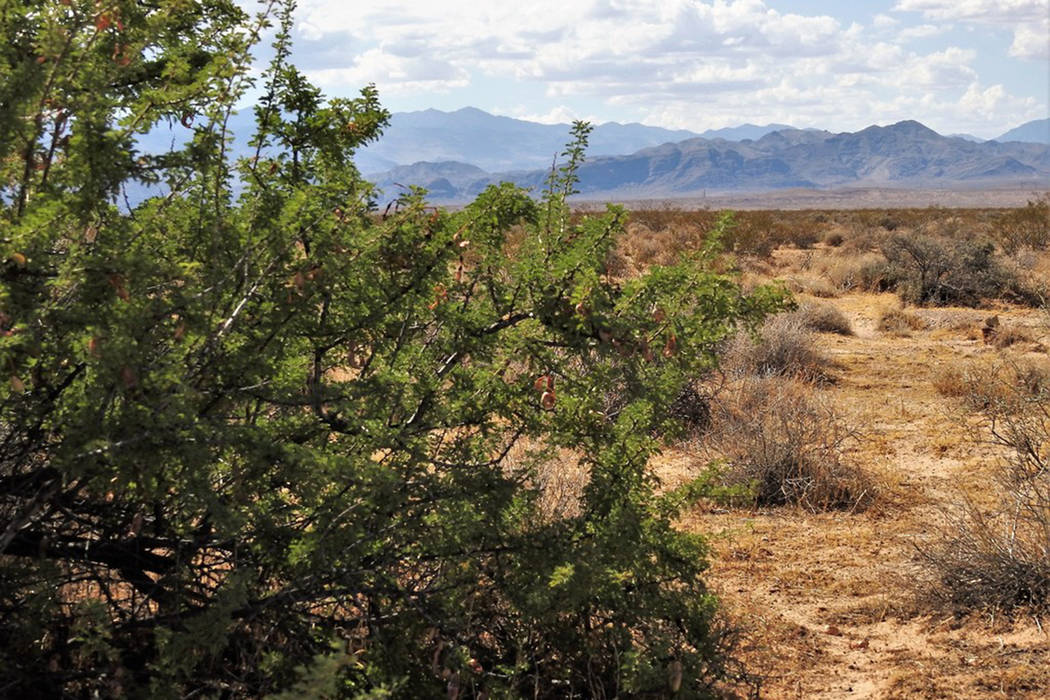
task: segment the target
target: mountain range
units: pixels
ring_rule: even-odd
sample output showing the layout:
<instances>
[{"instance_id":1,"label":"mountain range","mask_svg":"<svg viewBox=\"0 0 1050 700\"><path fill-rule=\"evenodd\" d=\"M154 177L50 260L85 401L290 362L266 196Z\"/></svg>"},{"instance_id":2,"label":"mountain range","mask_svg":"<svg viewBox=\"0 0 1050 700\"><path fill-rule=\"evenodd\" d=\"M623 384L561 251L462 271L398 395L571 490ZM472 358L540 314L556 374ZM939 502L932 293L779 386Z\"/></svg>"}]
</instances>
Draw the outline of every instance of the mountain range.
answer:
<instances>
[{"instance_id":1,"label":"mountain range","mask_svg":"<svg viewBox=\"0 0 1050 700\"><path fill-rule=\"evenodd\" d=\"M1050 144L1050 118L1046 119L1034 120L1021 125L994 139L1001 142L1013 141L1030 142L1038 143Z\"/></svg>"},{"instance_id":2,"label":"mountain range","mask_svg":"<svg viewBox=\"0 0 1050 700\"><path fill-rule=\"evenodd\" d=\"M594 198L613 197L630 199L691 196L702 192L757 191L789 188L888 187L943 187L1009 186L1039 189L1050 187L1050 145L998 140L975 142L962 137L945 137L915 121L905 121L885 127L873 126L854 133L784 128L768 131L756 139L732 141L722 137L706 138L699 136L642 148L630 154L590 157L579 170L581 196ZM468 200L490 184L504 180L537 190L542 187L550 167L491 172L475 163L445 160L398 166L371 178L390 197L402 186L411 184L425 187L434 201L451 203Z\"/></svg>"},{"instance_id":3,"label":"mountain range","mask_svg":"<svg viewBox=\"0 0 1050 700\"><path fill-rule=\"evenodd\" d=\"M873 126L854 133L794 128L786 124L747 125L698 133L636 124L605 123L594 127L580 178L581 195L593 198L653 198L694 196L704 192L755 192L789 188L823 189L862 186L955 189L987 186L1050 190L1050 118L1026 123L991 141L982 141L968 135L943 136L917 122L909 120L885 127ZM505 180L539 190L568 137L570 125L551 125L492 115L471 107L449 112L430 110L394 114L381 140L354 154L357 167L390 198L409 185L424 186L435 203L455 203L469 200L488 185ZM145 152L162 152L190 132L177 124L159 127L139 140ZM232 117L229 128L236 137L233 149L237 155L247 155L246 136L254 130L254 117L249 109Z\"/></svg>"},{"instance_id":4,"label":"mountain range","mask_svg":"<svg viewBox=\"0 0 1050 700\"><path fill-rule=\"evenodd\" d=\"M467 107L451 112L431 109L393 114L381 140L361 150L356 157L357 166L366 174L373 174L416 162L434 162L451 161L467 163L492 172L550 167L552 160L563 149L570 128L569 124L545 124L490 114L475 108ZM774 131L794 128L785 124L754 125L748 124L698 133L686 130L673 130L633 123L624 124L609 122L594 126L589 141L588 155L592 157L629 154L644 148L698 137L736 141L759 138Z\"/></svg>"}]
</instances>

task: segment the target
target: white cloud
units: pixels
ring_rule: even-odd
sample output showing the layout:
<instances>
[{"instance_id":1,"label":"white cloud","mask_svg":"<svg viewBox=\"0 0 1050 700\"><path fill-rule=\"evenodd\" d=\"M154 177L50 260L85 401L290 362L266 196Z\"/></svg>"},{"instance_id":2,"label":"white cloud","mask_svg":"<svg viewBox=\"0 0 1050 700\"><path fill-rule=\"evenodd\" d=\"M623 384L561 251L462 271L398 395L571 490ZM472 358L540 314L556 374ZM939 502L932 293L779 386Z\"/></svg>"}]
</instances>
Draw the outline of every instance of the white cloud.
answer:
<instances>
[{"instance_id":1,"label":"white cloud","mask_svg":"<svg viewBox=\"0 0 1050 700\"><path fill-rule=\"evenodd\" d=\"M1036 60L1050 60L1050 17L1044 17L1042 21L1029 25L1022 25L1015 30L1013 43L1010 48L1010 55L1015 57Z\"/></svg>"},{"instance_id":2,"label":"white cloud","mask_svg":"<svg viewBox=\"0 0 1050 700\"><path fill-rule=\"evenodd\" d=\"M349 66L321 68L307 71L307 75L322 88L339 87L347 85L362 86L370 82L382 83L392 94L421 90L440 92L468 85L470 76L465 69L447 62L430 60L421 57L403 56L381 49L371 49L355 57Z\"/></svg>"},{"instance_id":3,"label":"white cloud","mask_svg":"<svg viewBox=\"0 0 1050 700\"><path fill-rule=\"evenodd\" d=\"M898 0L893 10L919 12L928 19L966 22L984 26L993 25L1013 30L1014 38L1009 54L1015 57L1034 60L1045 59L1050 55L1050 0Z\"/></svg>"},{"instance_id":4,"label":"white cloud","mask_svg":"<svg viewBox=\"0 0 1050 700\"><path fill-rule=\"evenodd\" d=\"M976 51L940 42L935 51L913 41L939 36L956 25L980 29L991 25L1014 33L1010 54L1016 58L1047 57L1047 0L897 0L891 14L877 14L867 26L822 15L807 15L778 11L780 4L759 0L533 0L529 2L458 0L388 0L383 3L358 3L341 0L299 0L296 63L330 93L348 93L374 81L383 95L415 95L472 88L479 84L528 85L530 94L547 95L536 104L509 111L514 116L561 124L577 116L576 103L613 106L617 118L699 130L751 121L777 121L809 126L860 127L882 118L910 118L950 124L953 131L999 132L1027 118L1037 117L1040 106L1033 98L1016 98L1001 86L981 86ZM476 103L515 102L516 97L485 97Z\"/></svg>"},{"instance_id":5,"label":"white cloud","mask_svg":"<svg viewBox=\"0 0 1050 700\"><path fill-rule=\"evenodd\" d=\"M899 24L899 20L885 14L879 13L873 18L873 26L878 29L884 29L891 28Z\"/></svg>"},{"instance_id":6,"label":"white cloud","mask_svg":"<svg viewBox=\"0 0 1050 700\"><path fill-rule=\"evenodd\" d=\"M579 120L594 122L598 122L602 120L594 115L582 116L573 108L563 105L556 106L546 112L540 113L530 111L528 107L520 105L510 109L504 109L498 108L491 111L495 114L545 124L567 124Z\"/></svg>"},{"instance_id":7,"label":"white cloud","mask_svg":"<svg viewBox=\"0 0 1050 700\"><path fill-rule=\"evenodd\" d=\"M951 30L952 25L948 24L936 25L925 24L906 28L897 33L898 39L902 41L908 41L927 38L939 35Z\"/></svg>"}]
</instances>

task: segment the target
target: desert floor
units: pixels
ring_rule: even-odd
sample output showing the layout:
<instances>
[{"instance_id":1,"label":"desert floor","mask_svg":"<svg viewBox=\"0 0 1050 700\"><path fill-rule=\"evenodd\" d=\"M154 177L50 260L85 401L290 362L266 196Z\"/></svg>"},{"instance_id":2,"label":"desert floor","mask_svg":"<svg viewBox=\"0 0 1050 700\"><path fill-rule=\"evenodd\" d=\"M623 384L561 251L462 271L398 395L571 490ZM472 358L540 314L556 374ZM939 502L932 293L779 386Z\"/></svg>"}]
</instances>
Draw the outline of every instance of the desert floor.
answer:
<instances>
[{"instance_id":1,"label":"desert floor","mask_svg":"<svg viewBox=\"0 0 1050 700\"><path fill-rule=\"evenodd\" d=\"M846 456L875 478L880 493L875 505L860 512L814 513L798 508L737 509L702 504L687 515L681 526L707 534L713 547L710 583L722 598L731 620L744 632L740 650L749 670L761 677L761 697L835 698L1050 697L1050 621L1021 612L1009 616L988 611L957 614L930 603L923 590L931 572L918 552L945 532L944 508L968 498L978 503L989 497L991 474L1003 456L995 446L980 443L978 420L955 398L938 393L934 382L939 373L960 363L1017 359L1045 362L1050 341L1050 320L1045 311L1013 307L910 309L927 327L900 333L878 331L878 319L886 310L901 307L896 294L846 293L820 300L841 310L850 320L855 335L818 334L816 343L834 361L833 382L819 388L859 434ZM803 276L816 268L814 257L842 255L818 245L814 251L779 249L765 267L768 278ZM658 472L670 484L696 474L702 466L688 442L662 456ZM1030 340L1001 350L982 342L979 326L994 312L1005 326L1021 329Z\"/></svg>"}]
</instances>

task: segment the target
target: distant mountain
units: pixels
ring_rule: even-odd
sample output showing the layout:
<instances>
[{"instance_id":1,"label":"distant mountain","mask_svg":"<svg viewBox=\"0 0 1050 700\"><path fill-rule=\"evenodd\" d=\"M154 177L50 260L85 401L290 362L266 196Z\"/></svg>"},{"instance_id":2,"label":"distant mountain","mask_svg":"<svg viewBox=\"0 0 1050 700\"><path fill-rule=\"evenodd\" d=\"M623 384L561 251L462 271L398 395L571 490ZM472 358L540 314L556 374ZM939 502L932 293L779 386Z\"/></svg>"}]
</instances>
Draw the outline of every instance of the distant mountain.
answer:
<instances>
[{"instance_id":1,"label":"distant mountain","mask_svg":"<svg viewBox=\"0 0 1050 700\"><path fill-rule=\"evenodd\" d=\"M421 186L428 190L428 198L436 201L455 200L464 192L479 192L490 183L492 175L474 165L451 161L440 162L419 162L409 165L396 167L382 174L382 179L376 184L387 193L394 195L401 188L405 188L409 185Z\"/></svg>"},{"instance_id":2,"label":"distant mountain","mask_svg":"<svg viewBox=\"0 0 1050 700\"><path fill-rule=\"evenodd\" d=\"M976 143L981 143L986 140L966 133L956 133L954 134L949 134L948 137L951 138L959 138L968 141Z\"/></svg>"},{"instance_id":3,"label":"distant mountain","mask_svg":"<svg viewBox=\"0 0 1050 700\"><path fill-rule=\"evenodd\" d=\"M1009 142L1013 141L1046 144L1050 144L1050 118L1027 122L1013 129L994 139L999 142Z\"/></svg>"},{"instance_id":4,"label":"distant mountain","mask_svg":"<svg viewBox=\"0 0 1050 700\"><path fill-rule=\"evenodd\" d=\"M771 124L764 126L759 126L747 123L739 126L705 131L698 135L702 138L709 139L722 139L730 141L757 140L769 133L782 130L795 129L791 126L782 124Z\"/></svg>"},{"instance_id":5,"label":"distant mountain","mask_svg":"<svg viewBox=\"0 0 1050 700\"><path fill-rule=\"evenodd\" d=\"M388 170L394 164L404 165L420 162L456 161L472 164L490 171L548 167L555 156L562 151L569 136L570 125L564 124L549 125L490 114L475 108L467 107L450 113L434 109L393 114L381 140L360 151L354 160L365 174ZM613 122L595 126L590 138L589 153L594 156L629 153L649 146L696 137L696 133L684 130L671 130L637 124L621 124Z\"/></svg>"},{"instance_id":6,"label":"distant mountain","mask_svg":"<svg viewBox=\"0 0 1050 700\"><path fill-rule=\"evenodd\" d=\"M757 140L739 142L694 138L642 149L630 155L591 158L581 166L579 187L582 196L630 198L685 196L705 191L757 191L788 188L822 188L852 186L901 186L944 187L981 184L1008 184L1043 187L1050 186L1050 146L1025 143L974 142L942 136L916 121L905 121L886 127L872 126L858 132L834 134L826 131L788 129L769 133ZM460 201L471 197L489 184L505 179L526 187L541 188L547 169L487 175L446 163L421 163L411 167L423 177L440 179L440 197L435 190L434 201ZM394 179L390 172L376 178L384 191ZM409 171L398 173L404 179Z\"/></svg>"}]
</instances>

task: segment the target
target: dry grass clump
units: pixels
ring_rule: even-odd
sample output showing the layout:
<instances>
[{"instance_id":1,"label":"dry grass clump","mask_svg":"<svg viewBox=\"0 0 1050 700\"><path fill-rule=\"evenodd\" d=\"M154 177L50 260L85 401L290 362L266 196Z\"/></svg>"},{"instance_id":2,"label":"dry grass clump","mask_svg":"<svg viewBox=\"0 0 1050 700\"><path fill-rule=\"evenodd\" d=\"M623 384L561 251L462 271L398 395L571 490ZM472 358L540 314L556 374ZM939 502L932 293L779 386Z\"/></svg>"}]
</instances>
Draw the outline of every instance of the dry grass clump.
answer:
<instances>
[{"instance_id":1,"label":"dry grass clump","mask_svg":"<svg viewBox=\"0 0 1050 700\"><path fill-rule=\"evenodd\" d=\"M871 290L877 287L876 273L886 260L879 254L872 252L850 252L844 251L817 265L817 271L835 287L840 290L846 292L857 290Z\"/></svg>"},{"instance_id":2,"label":"dry grass clump","mask_svg":"<svg viewBox=\"0 0 1050 700\"><path fill-rule=\"evenodd\" d=\"M812 332L794 313L775 315L766 321L755 336L744 333L737 334L729 343L722 356L722 366L728 372L735 375L770 376L783 376L816 383L829 383L833 381L831 371L834 366L831 360L816 348Z\"/></svg>"},{"instance_id":3,"label":"dry grass clump","mask_svg":"<svg viewBox=\"0 0 1050 700\"><path fill-rule=\"evenodd\" d=\"M841 232L837 231L830 231L825 236L823 240L824 244L830 247L839 247L845 242L845 238Z\"/></svg>"},{"instance_id":4,"label":"dry grass clump","mask_svg":"<svg viewBox=\"0 0 1050 700\"><path fill-rule=\"evenodd\" d=\"M1026 329L1015 326L999 326L989 336L989 343L1000 350L1016 344L1025 343L1031 343L1035 342L1033 337Z\"/></svg>"},{"instance_id":5,"label":"dry grass clump","mask_svg":"<svg viewBox=\"0 0 1050 700\"><path fill-rule=\"evenodd\" d=\"M590 472L577 452L563 448L556 448L530 440L520 440L510 449L505 466L508 476L521 479L536 489L541 517L550 522L579 516L582 493L590 480Z\"/></svg>"},{"instance_id":6,"label":"dry grass clump","mask_svg":"<svg viewBox=\"0 0 1050 700\"><path fill-rule=\"evenodd\" d=\"M885 310L880 316L877 325L878 330L887 333L902 335L908 335L911 331L926 330L929 326L927 321L915 314L898 308Z\"/></svg>"},{"instance_id":7,"label":"dry grass clump","mask_svg":"<svg viewBox=\"0 0 1050 700\"><path fill-rule=\"evenodd\" d=\"M839 296L841 290L837 288L825 279L817 277L798 275L794 275L782 278L782 280L787 289L795 293L801 293L820 298L834 298Z\"/></svg>"},{"instance_id":8,"label":"dry grass clump","mask_svg":"<svg viewBox=\"0 0 1050 700\"><path fill-rule=\"evenodd\" d=\"M1050 368L1033 364L1010 363L978 368L965 376L970 387L968 400L984 417L982 440L1003 448L1004 456L993 477L996 493L991 507L983 507L965 496L945 513L945 528L938 543L921 551L934 575L930 593L954 609L1007 609L1027 607L1050 612Z\"/></svg>"},{"instance_id":9,"label":"dry grass clump","mask_svg":"<svg viewBox=\"0 0 1050 700\"><path fill-rule=\"evenodd\" d=\"M1040 361L1028 358L1014 358L1006 360L998 359L991 362L971 360L964 363L948 365L936 373L933 379L934 388L943 396L964 399L964 403L973 410L982 411L994 406L996 411L1014 412L1026 402L1042 396L1050 398L1050 361Z\"/></svg>"},{"instance_id":10,"label":"dry grass clump","mask_svg":"<svg viewBox=\"0 0 1050 700\"><path fill-rule=\"evenodd\" d=\"M932 383L935 389L940 395L951 398L962 398L968 395L970 391L970 383L967 376L966 368L955 364L951 364L937 370L932 379Z\"/></svg>"},{"instance_id":11,"label":"dry grass clump","mask_svg":"<svg viewBox=\"0 0 1050 700\"><path fill-rule=\"evenodd\" d=\"M924 559L935 571L936 579L930 592L935 600L955 610L991 609L1008 610L1022 606L1044 611L1050 609L1050 506L1044 502L1036 511L1021 510L1010 504L1003 504L1004 510L986 514L973 503L967 503L946 516L944 526L944 540L932 549L923 551Z\"/></svg>"},{"instance_id":12,"label":"dry grass clump","mask_svg":"<svg viewBox=\"0 0 1050 700\"><path fill-rule=\"evenodd\" d=\"M851 337L854 333L849 320L844 313L831 304L821 303L805 302L795 311L788 315L797 319L803 327L821 333L832 333Z\"/></svg>"},{"instance_id":13,"label":"dry grass clump","mask_svg":"<svg viewBox=\"0 0 1050 700\"><path fill-rule=\"evenodd\" d=\"M733 383L713 404L711 428L699 446L704 457L721 461L720 480L728 487L746 487L755 506L796 505L812 511L865 508L875 497L874 485L865 474L845 461L845 448L857 435L833 409L826 399L806 384L783 377L744 377Z\"/></svg>"}]
</instances>

